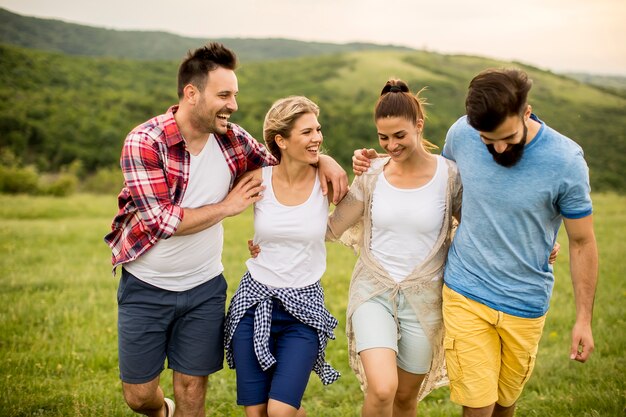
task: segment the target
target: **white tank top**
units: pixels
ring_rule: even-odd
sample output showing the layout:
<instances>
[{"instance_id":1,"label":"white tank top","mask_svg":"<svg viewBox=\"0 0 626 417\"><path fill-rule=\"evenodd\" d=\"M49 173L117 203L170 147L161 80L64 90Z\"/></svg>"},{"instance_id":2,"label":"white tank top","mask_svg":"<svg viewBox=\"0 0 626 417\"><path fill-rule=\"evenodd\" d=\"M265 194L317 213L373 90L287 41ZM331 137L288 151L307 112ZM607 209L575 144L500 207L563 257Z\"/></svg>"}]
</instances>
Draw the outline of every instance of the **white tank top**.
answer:
<instances>
[{"instance_id":1,"label":"white tank top","mask_svg":"<svg viewBox=\"0 0 626 417\"><path fill-rule=\"evenodd\" d=\"M447 184L448 180L447 167L441 156L437 156L437 167L433 178L423 186L412 189L402 189L392 186L386 179L383 171L379 175L372 199L372 226L371 253L395 281L400 282L425 260L430 253L439 235L442 226L445 209Z\"/></svg>"},{"instance_id":2,"label":"white tank top","mask_svg":"<svg viewBox=\"0 0 626 417\"><path fill-rule=\"evenodd\" d=\"M328 200L322 193L317 174L310 197L303 203L295 206L286 206L277 201L272 186L272 167L262 168L263 185L266 187L261 200L254 204L254 227L255 231L254 242L260 246L261 250L257 258L252 258L245 262L252 277L258 282L273 287L282 287L301 288L315 283L320 280L326 268L326 259L325 236L328 214Z\"/></svg>"},{"instance_id":3,"label":"white tank top","mask_svg":"<svg viewBox=\"0 0 626 417\"><path fill-rule=\"evenodd\" d=\"M203 283L223 272L223 266L221 261L223 245L223 227L221 221L211 227L194 234L177 236L159 240L152 248L135 260L124 265L129 272L141 280L160 288L172 291L185 291ZM189 180L181 205L185 208L195 208L205 205L218 203L224 199L228 193L232 175L221 149L214 136L210 135L209 139L200 153L195 156L190 154Z\"/></svg>"}]
</instances>

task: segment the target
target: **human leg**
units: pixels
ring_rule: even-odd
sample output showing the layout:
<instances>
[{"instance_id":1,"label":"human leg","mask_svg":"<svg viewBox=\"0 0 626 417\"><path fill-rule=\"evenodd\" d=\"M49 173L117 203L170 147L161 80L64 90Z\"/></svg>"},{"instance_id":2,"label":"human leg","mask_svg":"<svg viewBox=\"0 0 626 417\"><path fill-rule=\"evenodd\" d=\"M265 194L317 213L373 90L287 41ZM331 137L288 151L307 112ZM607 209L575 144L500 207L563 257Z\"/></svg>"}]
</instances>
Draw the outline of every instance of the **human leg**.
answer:
<instances>
[{"instance_id":1,"label":"human leg","mask_svg":"<svg viewBox=\"0 0 626 417\"><path fill-rule=\"evenodd\" d=\"M391 416L394 402L398 386L398 378L396 360L396 352L388 348L373 348L362 351L359 353L364 369L367 380L367 387L362 412L362 417L374 417Z\"/></svg>"},{"instance_id":2,"label":"human leg","mask_svg":"<svg viewBox=\"0 0 626 417\"><path fill-rule=\"evenodd\" d=\"M361 304L354 312L352 316L352 324L355 336L356 349L364 368L367 385L364 402L362 409L362 416L366 417L373 416L391 416L395 397L398 386L397 361L398 343L397 325L392 313L392 308L388 298L385 294L373 298Z\"/></svg>"},{"instance_id":3,"label":"human leg","mask_svg":"<svg viewBox=\"0 0 626 417\"><path fill-rule=\"evenodd\" d=\"M244 406L244 412L246 417L268 417L267 404L268 403L263 403L265 404L261 404L249 406Z\"/></svg>"},{"instance_id":4,"label":"human leg","mask_svg":"<svg viewBox=\"0 0 626 417\"><path fill-rule=\"evenodd\" d=\"M301 406L298 410L291 405L278 400L270 399L267 406L268 417L297 417L301 415L306 415L306 414Z\"/></svg>"},{"instance_id":5,"label":"human leg","mask_svg":"<svg viewBox=\"0 0 626 417\"><path fill-rule=\"evenodd\" d=\"M176 294L176 318L171 326L170 341L168 345L168 367L174 370L173 379L174 392L177 405L176 416L205 416L204 406L208 381L208 375L221 369L223 365L223 328L226 293L226 282L221 274L207 282L187 291Z\"/></svg>"},{"instance_id":6,"label":"human leg","mask_svg":"<svg viewBox=\"0 0 626 417\"><path fill-rule=\"evenodd\" d=\"M463 406L463 417L492 417L493 412L495 403L485 407L469 407Z\"/></svg>"},{"instance_id":7,"label":"human leg","mask_svg":"<svg viewBox=\"0 0 626 417\"><path fill-rule=\"evenodd\" d=\"M498 386L498 399L494 411L494 416L513 416L516 402L522 392L523 388L530 377L534 368L539 343L545 322L545 315L538 318L523 318L501 313L502 317L496 327L502 342L502 358Z\"/></svg>"},{"instance_id":8,"label":"human leg","mask_svg":"<svg viewBox=\"0 0 626 417\"><path fill-rule=\"evenodd\" d=\"M398 386L394 400L393 407L393 417L415 417L416 415L418 393L425 376L424 374L414 374L406 371L399 367L397 368L398 380Z\"/></svg>"},{"instance_id":9,"label":"human leg","mask_svg":"<svg viewBox=\"0 0 626 417\"><path fill-rule=\"evenodd\" d=\"M292 411L290 406L284 403L270 399L266 408L266 416L270 414L267 413L267 407L272 408L272 416L283 416L281 415L289 416L293 416ZM301 406L296 412L295 417L306 417L307 415L306 410ZM279 414L284 411L287 414Z\"/></svg>"},{"instance_id":10,"label":"human leg","mask_svg":"<svg viewBox=\"0 0 626 417\"><path fill-rule=\"evenodd\" d=\"M307 414L300 404L307 386L311 372L318 356L319 346L319 340L317 330L310 326L301 322L289 313L280 302L274 301L272 316L272 327L271 334L274 340L272 352L276 359L269 395L268 408L268 416L273 417L288 417L303 416Z\"/></svg>"},{"instance_id":11,"label":"human leg","mask_svg":"<svg viewBox=\"0 0 626 417\"><path fill-rule=\"evenodd\" d=\"M500 406L500 405L496 403L493 410L492 417L513 417L515 413L515 402L513 405L506 407Z\"/></svg>"},{"instance_id":12,"label":"human leg","mask_svg":"<svg viewBox=\"0 0 626 417\"><path fill-rule=\"evenodd\" d=\"M397 363L398 369L398 388L394 399L393 412L393 417L414 417L416 413L418 395L426 373L430 370L432 358L432 345L412 307L401 293L398 297L397 316L400 334L398 345ZM440 315L426 323L430 328L442 325Z\"/></svg>"},{"instance_id":13,"label":"human leg","mask_svg":"<svg viewBox=\"0 0 626 417\"><path fill-rule=\"evenodd\" d=\"M267 417L267 404L273 368L265 371L260 367L254 348L254 317L256 306L252 306L242 317L235 330L232 340L233 359L235 363L237 395L237 404L244 406L244 410L247 417Z\"/></svg>"},{"instance_id":14,"label":"human leg","mask_svg":"<svg viewBox=\"0 0 626 417\"><path fill-rule=\"evenodd\" d=\"M168 364L169 368L179 373L192 376L207 376L223 368L224 350L223 346L226 293L227 285L224 276L220 275L200 285L187 291L176 293L176 302L175 317L170 328L169 341L167 350Z\"/></svg>"},{"instance_id":15,"label":"human leg","mask_svg":"<svg viewBox=\"0 0 626 417\"><path fill-rule=\"evenodd\" d=\"M204 407L208 380L208 376L201 376L187 375L174 371L173 376L173 384L175 400L177 405L176 410L176 417L201 417L205 416L205 412Z\"/></svg>"},{"instance_id":16,"label":"human leg","mask_svg":"<svg viewBox=\"0 0 626 417\"><path fill-rule=\"evenodd\" d=\"M159 376L153 380L142 384L134 384L122 382L123 395L127 404L134 412L153 417L166 417L166 407L163 392L159 385Z\"/></svg>"},{"instance_id":17,"label":"human leg","mask_svg":"<svg viewBox=\"0 0 626 417\"><path fill-rule=\"evenodd\" d=\"M471 416L489 416L498 397L498 377L500 372L501 356L501 342L495 326L498 320L498 312L486 306L469 299L451 290L444 284L443 295L443 314L445 330L444 345L448 373L450 380L450 398L454 402L464 406L464 415Z\"/></svg>"},{"instance_id":18,"label":"human leg","mask_svg":"<svg viewBox=\"0 0 626 417\"><path fill-rule=\"evenodd\" d=\"M463 417L513 417L515 412L515 403L511 406L507 407L502 407L496 403L490 405L486 407L477 408L463 407Z\"/></svg>"},{"instance_id":19,"label":"human leg","mask_svg":"<svg viewBox=\"0 0 626 417\"><path fill-rule=\"evenodd\" d=\"M175 300L172 293L152 286L141 281L123 269L117 294L118 308L118 357L124 398L129 407L135 412L154 417L165 416L166 409L163 392L159 385L160 375L165 361L169 326L172 320Z\"/></svg>"}]
</instances>

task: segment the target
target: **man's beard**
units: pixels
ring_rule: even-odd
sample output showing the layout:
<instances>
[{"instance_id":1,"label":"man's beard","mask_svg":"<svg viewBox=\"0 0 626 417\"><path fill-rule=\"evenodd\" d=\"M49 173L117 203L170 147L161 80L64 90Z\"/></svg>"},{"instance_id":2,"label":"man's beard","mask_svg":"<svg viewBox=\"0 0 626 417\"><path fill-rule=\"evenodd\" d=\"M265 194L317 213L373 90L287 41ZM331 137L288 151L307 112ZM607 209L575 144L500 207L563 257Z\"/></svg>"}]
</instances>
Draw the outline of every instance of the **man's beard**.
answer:
<instances>
[{"instance_id":1,"label":"man's beard","mask_svg":"<svg viewBox=\"0 0 626 417\"><path fill-rule=\"evenodd\" d=\"M511 167L517 164L523 155L527 138L527 125L523 121L523 135L522 140L518 143L514 145L509 149L501 153L496 152L493 145L486 145L487 149L491 154L495 162L505 167Z\"/></svg>"}]
</instances>

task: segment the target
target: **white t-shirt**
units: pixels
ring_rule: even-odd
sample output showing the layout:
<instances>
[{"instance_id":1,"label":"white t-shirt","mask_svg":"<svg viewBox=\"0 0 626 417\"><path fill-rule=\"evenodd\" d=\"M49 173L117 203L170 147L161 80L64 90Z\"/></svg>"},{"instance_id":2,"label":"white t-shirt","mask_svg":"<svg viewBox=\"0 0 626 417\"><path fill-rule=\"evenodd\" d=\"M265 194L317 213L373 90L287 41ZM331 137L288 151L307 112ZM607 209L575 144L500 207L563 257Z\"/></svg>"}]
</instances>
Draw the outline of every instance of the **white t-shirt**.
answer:
<instances>
[{"instance_id":1,"label":"white t-shirt","mask_svg":"<svg viewBox=\"0 0 626 417\"><path fill-rule=\"evenodd\" d=\"M286 206L277 201L272 186L272 167L262 168L263 184L266 187L261 200L255 203L254 212L255 243L260 245L261 250L257 258L252 258L245 262L252 277L257 281L268 286L299 288L313 284L320 280L326 268L326 259L325 236L328 214L328 200L322 193L317 175L310 197L303 203L295 206Z\"/></svg>"},{"instance_id":2,"label":"white t-shirt","mask_svg":"<svg viewBox=\"0 0 626 417\"><path fill-rule=\"evenodd\" d=\"M425 260L430 253L439 235L443 222L446 200L446 191L448 179L447 166L441 156L437 156L437 167L433 178L427 183L417 188L409 189L402 189L392 186L386 179L383 171L378 177L372 200L372 226L371 253L395 281L400 282Z\"/></svg>"},{"instance_id":3,"label":"white t-shirt","mask_svg":"<svg viewBox=\"0 0 626 417\"><path fill-rule=\"evenodd\" d=\"M125 264L124 268L139 279L157 287L172 291L184 291L195 287L213 278L223 272L223 266L221 260L223 245L223 227L221 221L211 227L197 233L183 236L173 236L168 239L161 239L149 250L134 261ZM198 155L190 155L189 180L181 205L185 208L194 208L222 201L228 193L231 178L231 174L222 151L215 137L211 134L205 146Z\"/></svg>"}]
</instances>

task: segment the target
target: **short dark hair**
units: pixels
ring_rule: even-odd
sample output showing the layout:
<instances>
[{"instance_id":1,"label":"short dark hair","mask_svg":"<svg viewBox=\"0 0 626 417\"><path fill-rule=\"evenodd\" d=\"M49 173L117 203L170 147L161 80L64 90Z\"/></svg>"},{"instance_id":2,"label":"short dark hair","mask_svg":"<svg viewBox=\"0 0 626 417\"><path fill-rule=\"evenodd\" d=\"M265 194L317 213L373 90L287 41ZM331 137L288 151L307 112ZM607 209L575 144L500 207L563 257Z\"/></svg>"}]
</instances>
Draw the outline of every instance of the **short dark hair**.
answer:
<instances>
[{"instance_id":1,"label":"short dark hair","mask_svg":"<svg viewBox=\"0 0 626 417\"><path fill-rule=\"evenodd\" d=\"M235 70L237 66L237 58L234 52L224 46L223 44L215 42L211 42L206 45L193 51L189 51L186 57L180 65L178 72L178 97L182 98L184 94L183 91L186 85L191 84L198 88L200 91L204 90L209 72L214 70L218 67Z\"/></svg>"},{"instance_id":2,"label":"short dark hair","mask_svg":"<svg viewBox=\"0 0 626 417\"><path fill-rule=\"evenodd\" d=\"M532 82L524 71L517 69L488 69L475 76L470 83L465 104L468 123L478 131L489 132L494 130L508 117L514 115L523 115L527 105L528 93L532 86Z\"/></svg>"}]
</instances>

